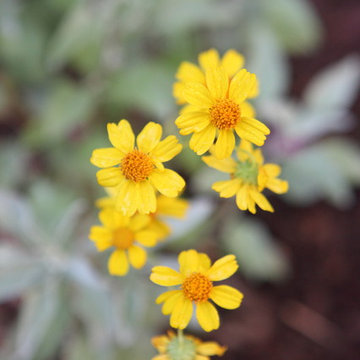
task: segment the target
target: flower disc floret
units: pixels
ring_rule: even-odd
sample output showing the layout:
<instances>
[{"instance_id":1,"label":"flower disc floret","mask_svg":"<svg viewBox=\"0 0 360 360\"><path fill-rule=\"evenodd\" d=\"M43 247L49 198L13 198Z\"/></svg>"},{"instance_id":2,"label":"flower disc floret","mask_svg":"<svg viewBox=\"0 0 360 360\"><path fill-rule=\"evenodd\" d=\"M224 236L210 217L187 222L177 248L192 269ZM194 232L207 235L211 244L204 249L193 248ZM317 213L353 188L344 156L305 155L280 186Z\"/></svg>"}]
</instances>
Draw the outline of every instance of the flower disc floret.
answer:
<instances>
[{"instance_id":1,"label":"flower disc floret","mask_svg":"<svg viewBox=\"0 0 360 360\"><path fill-rule=\"evenodd\" d=\"M240 106L231 100L229 99L220 99L209 109L211 121L212 124L221 130L225 130L234 129L240 120L241 118L241 113Z\"/></svg>"},{"instance_id":2,"label":"flower disc floret","mask_svg":"<svg viewBox=\"0 0 360 360\"><path fill-rule=\"evenodd\" d=\"M113 244L116 248L124 250L129 249L133 243L135 239L135 235L133 231L128 228L124 227L120 227L116 229L115 229L113 233Z\"/></svg>"},{"instance_id":3,"label":"flower disc floret","mask_svg":"<svg viewBox=\"0 0 360 360\"><path fill-rule=\"evenodd\" d=\"M140 182L146 180L151 174L154 168L154 165L149 156L139 150L135 149L124 157L121 163L121 169L126 179L131 180L135 182Z\"/></svg>"},{"instance_id":4,"label":"flower disc floret","mask_svg":"<svg viewBox=\"0 0 360 360\"><path fill-rule=\"evenodd\" d=\"M190 300L195 302L195 303L207 301L209 299L211 291L213 287L212 282L208 278L208 277L200 273L193 273L185 279L182 285L182 289L186 297Z\"/></svg>"}]
</instances>

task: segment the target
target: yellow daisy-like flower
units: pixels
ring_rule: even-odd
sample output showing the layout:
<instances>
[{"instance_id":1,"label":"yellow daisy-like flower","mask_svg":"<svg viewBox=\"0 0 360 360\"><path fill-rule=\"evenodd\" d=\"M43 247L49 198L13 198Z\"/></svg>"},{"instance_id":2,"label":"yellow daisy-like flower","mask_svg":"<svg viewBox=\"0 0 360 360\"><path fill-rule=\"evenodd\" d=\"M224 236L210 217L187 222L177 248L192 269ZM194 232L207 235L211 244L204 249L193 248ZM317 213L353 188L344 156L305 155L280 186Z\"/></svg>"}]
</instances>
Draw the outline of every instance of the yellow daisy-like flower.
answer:
<instances>
[{"instance_id":1,"label":"yellow daisy-like flower","mask_svg":"<svg viewBox=\"0 0 360 360\"><path fill-rule=\"evenodd\" d=\"M221 346L215 342L204 342L198 338L190 335L182 335L176 336L174 332L168 331L168 335L163 335L152 338L152 345L158 350L159 354L151 359L154 360L210 360L210 356L222 356L228 348Z\"/></svg>"},{"instance_id":2,"label":"yellow daisy-like flower","mask_svg":"<svg viewBox=\"0 0 360 360\"><path fill-rule=\"evenodd\" d=\"M149 279L160 286L172 286L181 285L180 289L168 291L162 294L155 300L157 304L163 303L162 309L163 315L170 315L170 325L174 328L183 329L188 325L193 313L193 305L196 305L196 317L201 327L208 332L219 328L220 322L218 313L215 307L209 300L226 309L234 309L240 306L243 296L243 294L234 288L226 285L213 286L213 282L223 280L228 278L236 272L238 265L234 255L228 255L218 260L211 266L211 261L207 255L193 250L188 250L180 253L178 260L180 267L179 272L170 268L162 266L154 266Z\"/></svg>"},{"instance_id":3,"label":"yellow daisy-like flower","mask_svg":"<svg viewBox=\"0 0 360 360\"><path fill-rule=\"evenodd\" d=\"M199 54L198 59L200 65L198 66L190 62L185 61L181 63L175 76L178 81L174 83L173 90L173 94L177 101L177 103L181 105L187 102L183 95L186 83L191 82L199 82L206 85L205 74L206 69L210 68L219 67L219 66L224 68L230 80L238 72L243 68L244 62L244 56L233 49L229 49L220 60L218 51L215 49L211 49ZM258 96L258 84L256 83L247 96L251 98Z\"/></svg>"},{"instance_id":4,"label":"yellow daisy-like flower","mask_svg":"<svg viewBox=\"0 0 360 360\"><path fill-rule=\"evenodd\" d=\"M188 201L178 198L170 198L160 194L161 195L157 195L157 208L155 212L149 214L150 219L149 228L158 234L159 240L163 240L171 233L171 229L164 220L164 217L183 218L188 208ZM100 209L109 208L115 209L115 201L114 192L113 188L105 188L109 194L109 196L101 198L96 201L96 206L100 208Z\"/></svg>"},{"instance_id":5,"label":"yellow daisy-like flower","mask_svg":"<svg viewBox=\"0 0 360 360\"><path fill-rule=\"evenodd\" d=\"M174 171L164 168L163 162L169 161L180 152L182 148L175 136L169 136L160 142L162 131L161 125L151 122L146 125L137 137L136 141L137 147L135 147L135 137L128 120L121 120L118 124L112 123L107 125L109 139L113 147L94 150L90 160L92 164L101 168L97 173L97 180L100 185L106 187L116 187L115 204L117 210L128 216L133 215L136 211L145 214L156 211L156 190L169 197L176 197L185 185L184 179Z\"/></svg>"},{"instance_id":6,"label":"yellow daisy-like flower","mask_svg":"<svg viewBox=\"0 0 360 360\"><path fill-rule=\"evenodd\" d=\"M220 181L213 184L212 188L216 191L220 193L220 197L229 198L236 195L236 204L240 210L248 210L255 215L256 212L256 203L262 210L273 212L273 207L261 192L266 188L278 194L286 193L288 190L288 182L277 178L281 174L281 169L280 165L269 163L265 165L261 149L253 149L253 147L249 142L242 140L236 152L238 161L231 158L220 160L212 155L202 157L203 161L209 166L226 173L230 173L230 179L225 181Z\"/></svg>"},{"instance_id":7,"label":"yellow daisy-like flower","mask_svg":"<svg viewBox=\"0 0 360 360\"><path fill-rule=\"evenodd\" d=\"M215 143L215 156L220 159L230 157L235 146L235 137L234 132L241 138L249 141L259 146L263 145L270 130L261 122L254 118L255 114L250 104L245 101L257 86L256 76L243 68L230 79L226 69L214 63L206 67L204 71L205 83L196 80L186 82L182 93L184 98L189 105L182 109L180 115L175 122L180 130L180 134L185 135L193 134L189 144L190 148L199 155L204 154Z\"/></svg>"},{"instance_id":8,"label":"yellow daisy-like flower","mask_svg":"<svg viewBox=\"0 0 360 360\"><path fill-rule=\"evenodd\" d=\"M111 247L115 248L108 261L108 270L111 275L125 276L129 270L129 262L136 270L141 268L146 264L147 255L142 246L148 247L152 247L156 245L160 236L156 231L148 228L151 220L149 216L145 215L137 214L132 217L128 217L113 209L107 208L99 212L99 218L103 226L92 226L90 230L89 238L93 241L98 251L103 251Z\"/></svg>"}]
</instances>

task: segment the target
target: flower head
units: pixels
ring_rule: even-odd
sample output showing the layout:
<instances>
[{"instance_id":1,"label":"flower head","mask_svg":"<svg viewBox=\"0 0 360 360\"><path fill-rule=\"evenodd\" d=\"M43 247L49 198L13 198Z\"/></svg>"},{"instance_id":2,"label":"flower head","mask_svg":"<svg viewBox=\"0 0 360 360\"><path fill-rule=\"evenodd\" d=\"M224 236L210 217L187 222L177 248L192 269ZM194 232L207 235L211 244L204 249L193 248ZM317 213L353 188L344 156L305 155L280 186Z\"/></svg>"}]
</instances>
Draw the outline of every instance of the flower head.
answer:
<instances>
[{"instance_id":1,"label":"flower head","mask_svg":"<svg viewBox=\"0 0 360 360\"><path fill-rule=\"evenodd\" d=\"M180 253L178 260L180 267L179 272L170 268L162 266L157 266L153 267L150 280L159 285L164 286L173 286L180 285L180 289L168 291L162 294L155 300L157 304L163 303L162 309L163 315L170 315L170 325L175 328L184 329L188 324L192 316L194 304L196 307L196 317L201 327L206 331L211 331L217 329L220 324L218 312L210 300L222 307L226 309L234 309L240 306L243 296L238 290L226 285L222 285L214 286L212 282L226 279L235 273L238 268L238 266L234 255L228 255L218 260L211 266L211 261L207 255L193 250L188 250Z\"/></svg>"},{"instance_id":2,"label":"flower head","mask_svg":"<svg viewBox=\"0 0 360 360\"><path fill-rule=\"evenodd\" d=\"M252 106L245 100L253 95L257 86L256 76L243 69L237 71L240 67L233 64L230 72L227 62L220 61L212 49L212 57L208 53L202 63L202 70L197 69L197 76L194 75L194 65L191 69L187 66L182 72L188 74L182 76L181 97L188 105L184 107L175 122L180 130L180 134L185 135L193 134L189 144L190 148L199 155L205 154L215 142L214 154L218 159L223 159L231 155L235 145L235 132L240 138L245 139L259 146L263 145L270 130L262 123L254 118L255 114ZM234 59L240 60L233 54Z\"/></svg>"},{"instance_id":3,"label":"flower head","mask_svg":"<svg viewBox=\"0 0 360 360\"><path fill-rule=\"evenodd\" d=\"M170 160L180 152L182 148L175 136L169 136L160 142L162 131L161 125L151 122L146 125L137 137L135 146L135 137L129 122L122 119L118 124L112 123L108 124L107 128L110 141L114 147L94 150L90 160L92 164L101 168L97 173L97 180L100 185L106 187L115 187L115 203L116 209L128 217L137 212L145 214L156 211L156 190L169 197L176 197L185 186L185 182L182 177L172 170L164 168L163 163Z\"/></svg>"},{"instance_id":4,"label":"flower head","mask_svg":"<svg viewBox=\"0 0 360 360\"><path fill-rule=\"evenodd\" d=\"M259 149L254 150L252 145L249 142L242 140L237 150L237 160L230 158L219 160L213 155L201 157L207 165L216 169L230 174L230 180L215 182L211 188L220 193L220 197L229 198L236 195L236 203L239 209L244 210L248 210L255 215L256 209L255 205L258 205L262 210L273 212L273 208L262 192L266 188L278 194L286 193L288 189L288 182L277 178L281 172L281 166L271 163L265 164L261 150Z\"/></svg>"},{"instance_id":5,"label":"flower head","mask_svg":"<svg viewBox=\"0 0 360 360\"><path fill-rule=\"evenodd\" d=\"M215 342L203 342L199 339L190 335L182 335L176 336L174 332L168 331L168 335L162 335L152 338L152 345L158 350L159 354L151 359L154 360L210 360L210 356L216 355L221 356L225 353L226 347L220 345Z\"/></svg>"},{"instance_id":6,"label":"flower head","mask_svg":"<svg viewBox=\"0 0 360 360\"><path fill-rule=\"evenodd\" d=\"M90 230L89 238L93 241L98 251L103 251L109 248L114 248L108 262L108 269L110 274L114 275L123 276L127 274L129 270L129 262L136 270L141 268L146 264L147 254L143 247L152 247L156 245L161 235L149 228L150 222L149 216L145 215L137 214L132 217L128 217L119 212L114 209L107 208L100 211L99 216L102 226L92 226Z\"/></svg>"},{"instance_id":7,"label":"flower head","mask_svg":"<svg viewBox=\"0 0 360 360\"><path fill-rule=\"evenodd\" d=\"M188 207L188 201L178 198L170 198L160 194L157 197L157 207L156 211L148 214L150 221L148 228L152 230L158 234L159 240L163 240L171 233L171 229L166 222L165 218L169 217L178 218L182 218L184 217ZM105 188L109 194L109 196L101 198L96 201L96 205L101 209L110 208L115 210L115 201L114 192L113 188Z\"/></svg>"}]
</instances>

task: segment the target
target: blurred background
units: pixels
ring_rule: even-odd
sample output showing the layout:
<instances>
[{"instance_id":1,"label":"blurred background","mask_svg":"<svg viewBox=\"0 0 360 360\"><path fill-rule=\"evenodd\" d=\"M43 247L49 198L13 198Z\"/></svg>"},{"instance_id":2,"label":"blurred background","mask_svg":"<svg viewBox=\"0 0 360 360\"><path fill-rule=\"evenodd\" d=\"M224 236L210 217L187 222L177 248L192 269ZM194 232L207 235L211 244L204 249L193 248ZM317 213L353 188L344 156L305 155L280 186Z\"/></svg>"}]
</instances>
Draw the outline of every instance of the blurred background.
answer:
<instances>
[{"instance_id":1,"label":"blurred background","mask_svg":"<svg viewBox=\"0 0 360 360\"><path fill-rule=\"evenodd\" d=\"M223 359L262 360L312 360L359 359L360 347L359 267L360 261L360 106L358 101L360 32L360 3L356 0L101 0L0 0L0 360L144 360L156 355L149 339L168 330L168 319L153 302L161 290L147 280L151 266L159 263L175 266L177 253L183 249L194 248L209 253L213 260L230 252L238 257L241 269L230 282L245 294L244 303L237 311L221 311L222 324L219 330L206 335L192 323L189 331L204 339L213 339L229 347ZM188 147L170 164L188 180L184 197L189 200L190 208L185 221L171 221L173 232L170 239L151 252L148 266L142 271L133 271L125 278L110 277L106 268L107 254L98 254L88 238L89 227L97 222L94 200L104 194L95 179L96 168L88 162L93 148L109 146L105 123L128 118L137 132L148 121L162 122L167 134L179 134L174 124L178 109L172 96L173 77L181 61L197 62L197 53L213 47L223 53L231 47L246 55L246 68L259 75L260 95L254 102L259 117L273 130L264 149L268 161L280 163L283 167L282 177L290 182L289 194L269 197L275 208L275 214L260 212L255 216L238 211L233 200L223 201L211 189L211 183L222 178L219 173L207 168Z\"/></svg>"}]
</instances>

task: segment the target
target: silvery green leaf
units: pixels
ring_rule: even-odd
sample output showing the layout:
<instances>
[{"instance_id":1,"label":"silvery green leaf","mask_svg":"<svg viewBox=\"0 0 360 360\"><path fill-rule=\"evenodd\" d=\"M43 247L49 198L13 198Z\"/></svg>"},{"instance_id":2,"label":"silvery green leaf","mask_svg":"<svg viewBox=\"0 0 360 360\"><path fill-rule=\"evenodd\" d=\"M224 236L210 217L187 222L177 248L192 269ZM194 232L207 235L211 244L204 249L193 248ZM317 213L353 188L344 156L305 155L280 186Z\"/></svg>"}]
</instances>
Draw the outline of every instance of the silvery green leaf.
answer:
<instances>
[{"instance_id":1,"label":"silvery green leaf","mask_svg":"<svg viewBox=\"0 0 360 360\"><path fill-rule=\"evenodd\" d=\"M360 73L360 62L358 57L354 56L349 56L338 63L329 67L316 76L307 87L304 97L305 104L311 108L319 109L320 108L330 110L338 110L345 109L351 105L355 98L359 87Z\"/></svg>"},{"instance_id":2,"label":"silvery green leaf","mask_svg":"<svg viewBox=\"0 0 360 360\"><path fill-rule=\"evenodd\" d=\"M14 359L19 360L24 360L35 359L35 355L39 349L49 332L55 331L56 320L59 320L58 315L62 308L63 296L60 285L54 278L48 278L47 281L37 288L33 288L24 299L19 318L16 337L16 349L14 355Z\"/></svg>"},{"instance_id":3,"label":"silvery green leaf","mask_svg":"<svg viewBox=\"0 0 360 360\"><path fill-rule=\"evenodd\" d=\"M44 269L40 259L35 256L33 256L14 246L4 243L0 245L0 302L21 295L22 293L41 281L44 277Z\"/></svg>"},{"instance_id":4,"label":"silvery green leaf","mask_svg":"<svg viewBox=\"0 0 360 360\"><path fill-rule=\"evenodd\" d=\"M283 165L283 170L282 177L288 180L290 186L289 191L284 197L297 204L306 205L312 204L320 199L326 199L336 206L341 208L349 206L353 202L353 197L350 183L347 172L343 168L343 161L339 161L329 149L325 142L323 142L305 149L289 159ZM354 157L352 150L352 162L357 162ZM346 153L345 147L341 151Z\"/></svg>"},{"instance_id":5,"label":"silvery green leaf","mask_svg":"<svg viewBox=\"0 0 360 360\"><path fill-rule=\"evenodd\" d=\"M259 0L259 6L265 15L265 19L271 24L271 27L276 34L276 37L281 41L282 45L290 51L295 53L304 52L311 50L318 44L322 36L322 28L319 20L310 2L306 0Z\"/></svg>"},{"instance_id":6,"label":"silvery green leaf","mask_svg":"<svg viewBox=\"0 0 360 360\"><path fill-rule=\"evenodd\" d=\"M288 64L286 60L284 52L281 48L276 37L271 28L267 27L264 23L253 21L249 27L249 39L247 65L248 69L257 75L259 82L259 99L261 100L275 98L284 94L288 87L289 79L289 71Z\"/></svg>"},{"instance_id":7,"label":"silvery green leaf","mask_svg":"<svg viewBox=\"0 0 360 360\"><path fill-rule=\"evenodd\" d=\"M241 271L248 277L255 280L270 281L279 281L283 280L289 275L290 267L289 261L285 254L262 223L256 220L245 217L241 221L233 219L226 223L222 237L223 242L227 252L233 253L237 258Z\"/></svg>"},{"instance_id":8,"label":"silvery green leaf","mask_svg":"<svg viewBox=\"0 0 360 360\"><path fill-rule=\"evenodd\" d=\"M0 225L3 230L27 244L40 244L45 242L46 236L36 222L32 209L27 202L19 196L12 192L0 189Z\"/></svg>"},{"instance_id":9,"label":"silvery green leaf","mask_svg":"<svg viewBox=\"0 0 360 360\"><path fill-rule=\"evenodd\" d=\"M63 352L66 360L97 360L96 354L94 352L91 344L87 341L86 337L80 334L76 334L76 336L73 336L69 339Z\"/></svg>"}]
</instances>

